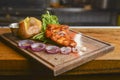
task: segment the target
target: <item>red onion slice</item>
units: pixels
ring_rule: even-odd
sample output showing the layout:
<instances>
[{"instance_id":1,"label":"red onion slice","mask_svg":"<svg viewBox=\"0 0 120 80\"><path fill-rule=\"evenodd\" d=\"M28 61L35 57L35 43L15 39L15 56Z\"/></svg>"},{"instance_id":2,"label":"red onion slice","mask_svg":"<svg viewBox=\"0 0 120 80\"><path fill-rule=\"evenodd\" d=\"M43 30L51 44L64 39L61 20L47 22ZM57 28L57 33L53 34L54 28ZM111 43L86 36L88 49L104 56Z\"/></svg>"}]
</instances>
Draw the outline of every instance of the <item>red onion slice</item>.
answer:
<instances>
[{"instance_id":1,"label":"red onion slice","mask_svg":"<svg viewBox=\"0 0 120 80\"><path fill-rule=\"evenodd\" d=\"M30 48L30 45L34 43L34 41L30 40L22 40L18 42L18 46L21 48L26 49Z\"/></svg>"},{"instance_id":2,"label":"red onion slice","mask_svg":"<svg viewBox=\"0 0 120 80\"><path fill-rule=\"evenodd\" d=\"M32 46L31 47L32 51L39 52L45 50L46 45L42 43L34 43L30 45Z\"/></svg>"},{"instance_id":3,"label":"red onion slice","mask_svg":"<svg viewBox=\"0 0 120 80\"><path fill-rule=\"evenodd\" d=\"M73 48L72 47L72 52L75 53L76 53L80 52L80 47L78 46Z\"/></svg>"},{"instance_id":4,"label":"red onion slice","mask_svg":"<svg viewBox=\"0 0 120 80\"><path fill-rule=\"evenodd\" d=\"M69 54L71 51L71 47L62 47L61 49L61 53L64 54Z\"/></svg>"},{"instance_id":5,"label":"red onion slice","mask_svg":"<svg viewBox=\"0 0 120 80\"><path fill-rule=\"evenodd\" d=\"M46 52L51 54L55 54L60 52L60 48L57 46L47 46L46 48Z\"/></svg>"}]
</instances>

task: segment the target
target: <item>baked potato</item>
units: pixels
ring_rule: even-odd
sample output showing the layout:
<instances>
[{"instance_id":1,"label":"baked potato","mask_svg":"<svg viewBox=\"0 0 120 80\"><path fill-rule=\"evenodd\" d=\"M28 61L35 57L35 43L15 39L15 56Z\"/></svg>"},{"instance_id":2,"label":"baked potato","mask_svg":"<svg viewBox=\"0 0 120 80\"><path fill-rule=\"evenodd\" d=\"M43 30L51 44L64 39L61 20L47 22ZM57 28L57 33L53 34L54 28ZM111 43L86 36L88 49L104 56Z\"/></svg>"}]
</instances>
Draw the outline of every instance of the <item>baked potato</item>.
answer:
<instances>
[{"instance_id":1,"label":"baked potato","mask_svg":"<svg viewBox=\"0 0 120 80\"><path fill-rule=\"evenodd\" d=\"M36 18L34 17L28 17L23 20L19 22L18 36L23 39L31 38L33 36L40 32L42 28L42 22Z\"/></svg>"}]
</instances>

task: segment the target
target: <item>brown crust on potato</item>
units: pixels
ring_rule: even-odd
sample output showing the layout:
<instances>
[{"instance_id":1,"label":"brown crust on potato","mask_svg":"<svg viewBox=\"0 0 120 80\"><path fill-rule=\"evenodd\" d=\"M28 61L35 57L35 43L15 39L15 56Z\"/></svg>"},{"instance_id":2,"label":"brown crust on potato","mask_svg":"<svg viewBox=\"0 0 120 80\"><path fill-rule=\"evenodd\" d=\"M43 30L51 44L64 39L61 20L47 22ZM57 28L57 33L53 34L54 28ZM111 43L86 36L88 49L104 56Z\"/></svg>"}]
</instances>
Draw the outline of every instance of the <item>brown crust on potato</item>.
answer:
<instances>
[{"instance_id":1,"label":"brown crust on potato","mask_svg":"<svg viewBox=\"0 0 120 80\"><path fill-rule=\"evenodd\" d=\"M41 31L42 23L41 21L34 17L28 17L23 20L19 22L18 36L21 38L26 39L31 37L35 35Z\"/></svg>"}]
</instances>

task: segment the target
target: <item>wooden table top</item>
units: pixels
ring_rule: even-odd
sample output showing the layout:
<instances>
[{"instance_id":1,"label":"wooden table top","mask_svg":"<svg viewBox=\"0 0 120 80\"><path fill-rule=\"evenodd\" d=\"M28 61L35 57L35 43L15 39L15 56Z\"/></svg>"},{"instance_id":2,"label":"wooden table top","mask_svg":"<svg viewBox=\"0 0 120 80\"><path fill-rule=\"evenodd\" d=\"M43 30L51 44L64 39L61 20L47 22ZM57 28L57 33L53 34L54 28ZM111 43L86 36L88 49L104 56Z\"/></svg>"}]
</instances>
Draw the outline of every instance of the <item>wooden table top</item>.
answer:
<instances>
[{"instance_id":1,"label":"wooden table top","mask_svg":"<svg viewBox=\"0 0 120 80\"><path fill-rule=\"evenodd\" d=\"M111 44L115 47L115 50L106 55L103 56L97 59L98 60L120 60L120 41L119 43L120 39L120 28L91 28L87 29L85 28L79 29L81 28L77 29L74 29L74 30L85 34L96 38L103 41L107 42Z\"/></svg>"},{"instance_id":2,"label":"wooden table top","mask_svg":"<svg viewBox=\"0 0 120 80\"><path fill-rule=\"evenodd\" d=\"M89 68L90 69L100 69L98 68L105 69L109 68L111 69L115 68L119 68L119 70L117 72L119 71L120 73L120 63L119 59L120 61L120 28L71 28L72 30L80 32L87 35L91 36L100 40L102 40L111 44L115 46L115 49L111 52L103 56L96 59L97 60L92 61L89 63L73 70L66 73L64 74L74 74L72 73L77 74L82 72L78 72L82 69L84 69L84 70ZM0 64L3 64L1 65L3 66L0 65L0 70L10 69L9 70L13 69L13 68L14 67L14 69L18 70L18 69L22 69L26 70L28 67L29 66L25 64L29 64L26 62L30 62L28 60L17 52L13 50L13 49L9 47L5 44L1 42L0 43ZM10 29L8 28L0 28L0 34L6 33L10 32ZM11 66L8 64L15 64L14 61L19 61L21 63L16 66L15 65L13 66ZM98 64L101 63L105 63L106 61L110 61L106 63L110 64L108 65L103 64L105 65L103 66ZM108 66L111 65L113 63L117 65ZM8 67L5 67L6 64L9 65ZM113 62L115 61L119 61L119 63L118 65L118 62ZM9 63L9 61L13 61L13 62ZM99 63L96 63L96 61L99 62ZM116 71L111 71L113 72L117 71L115 70ZM87 73L86 71L85 73ZM0 74L2 74L1 72ZM97 66L94 66L95 65Z\"/></svg>"}]
</instances>

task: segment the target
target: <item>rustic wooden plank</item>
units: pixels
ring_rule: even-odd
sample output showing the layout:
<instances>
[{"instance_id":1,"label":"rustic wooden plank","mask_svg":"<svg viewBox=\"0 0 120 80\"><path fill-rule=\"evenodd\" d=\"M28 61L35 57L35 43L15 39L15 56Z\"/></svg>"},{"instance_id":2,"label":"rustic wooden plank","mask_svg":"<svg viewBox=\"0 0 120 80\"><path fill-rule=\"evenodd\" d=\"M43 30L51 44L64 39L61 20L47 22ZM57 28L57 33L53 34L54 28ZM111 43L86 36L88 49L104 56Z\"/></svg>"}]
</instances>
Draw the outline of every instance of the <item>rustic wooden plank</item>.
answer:
<instances>
[{"instance_id":1,"label":"rustic wooden plank","mask_svg":"<svg viewBox=\"0 0 120 80\"><path fill-rule=\"evenodd\" d=\"M112 50L113 50L113 46L109 44L104 42L88 36L84 35L83 34L81 38L82 44L83 45L87 47L87 51L82 53L82 55L79 55L79 53L76 57L76 54L72 54L72 53L69 55L65 55L59 54L49 55L44 52L39 53L37 52L33 52L29 50L25 50L18 47L17 44L17 43L20 39L16 37L11 35L11 33L7 33L9 34L4 34L0 36L2 40L10 44L12 45L10 46L13 46L21 52L28 55L29 56L35 59L46 66L47 67L53 71L54 75L55 76L56 76L63 73L64 72L65 72L81 65L98 57L102 56L102 55L107 53Z\"/></svg>"},{"instance_id":2,"label":"rustic wooden plank","mask_svg":"<svg viewBox=\"0 0 120 80\"><path fill-rule=\"evenodd\" d=\"M103 41L108 42L115 46L115 47L114 51L110 52L110 53L96 59L97 60L120 60L120 53L119 55L120 51L120 28L119 27L117 28L112 27L114 28L72 28L72 30L83 33L90 36L94 37Z\"/></svg>"}]
</instances>

